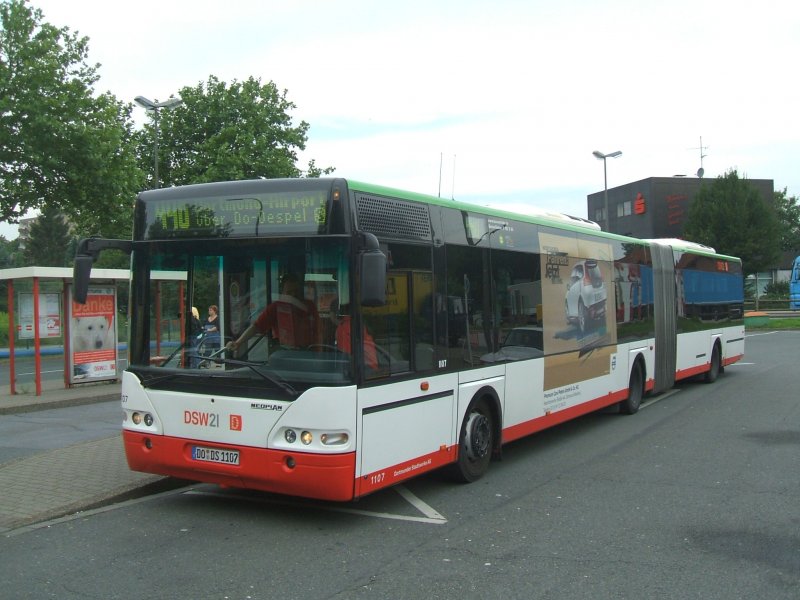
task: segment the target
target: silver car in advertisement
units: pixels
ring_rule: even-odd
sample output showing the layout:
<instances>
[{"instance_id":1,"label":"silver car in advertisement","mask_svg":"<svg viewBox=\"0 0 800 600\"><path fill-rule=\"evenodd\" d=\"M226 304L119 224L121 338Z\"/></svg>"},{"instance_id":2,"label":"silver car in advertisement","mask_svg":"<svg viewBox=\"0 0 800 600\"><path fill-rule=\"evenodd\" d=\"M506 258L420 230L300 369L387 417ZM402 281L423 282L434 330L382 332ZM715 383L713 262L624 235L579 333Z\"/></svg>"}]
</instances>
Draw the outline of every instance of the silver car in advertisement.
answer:
<instances>
[{"instance_id":1,"label":"silver car in advertisement","mask_svg":"<svg viewBox=\"0 0 800 600\"><path fill-rule=\"evenodd\" d=\"M597 260L588 259L578 262L573 266L567 286L565 305L567 322L576 325L582 334L606 316L607 290Z\"/></svg>"}]
</instances>

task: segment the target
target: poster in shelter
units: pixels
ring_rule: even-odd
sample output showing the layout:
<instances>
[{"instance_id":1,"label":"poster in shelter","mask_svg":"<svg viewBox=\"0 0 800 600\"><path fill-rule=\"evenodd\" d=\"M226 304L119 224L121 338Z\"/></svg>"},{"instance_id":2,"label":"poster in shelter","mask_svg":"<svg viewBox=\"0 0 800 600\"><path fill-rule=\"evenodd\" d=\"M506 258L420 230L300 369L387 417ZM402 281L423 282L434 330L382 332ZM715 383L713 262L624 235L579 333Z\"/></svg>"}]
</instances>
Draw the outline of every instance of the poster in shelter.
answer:
<instances>
[{"instance_id":1,"label":"poster in shelter","mask_svg":"<svg viewBox=\"0 0 800 600\"><path fill-rule=\"evenodd\" d=\"M38 303L39 331L39 339L61 337L60 293L40 293ZM18 334L20 339L34 339L34 293L25 292L19 294L19 322L17 326Z\"/></svg>"},{"instance_id":2,"label":"poster in shelter","mask_svg":"<svg viewBox=\"0 0 800 600\"><path fill-rule=\"evenodd\" d=\"M116 289L112 287L89 287L85 304L80 304L72 300L69 328L70 345L71 383L77 383L117 378L117 338L115 317L116 313Z\"/></svg>"}]
</instances>

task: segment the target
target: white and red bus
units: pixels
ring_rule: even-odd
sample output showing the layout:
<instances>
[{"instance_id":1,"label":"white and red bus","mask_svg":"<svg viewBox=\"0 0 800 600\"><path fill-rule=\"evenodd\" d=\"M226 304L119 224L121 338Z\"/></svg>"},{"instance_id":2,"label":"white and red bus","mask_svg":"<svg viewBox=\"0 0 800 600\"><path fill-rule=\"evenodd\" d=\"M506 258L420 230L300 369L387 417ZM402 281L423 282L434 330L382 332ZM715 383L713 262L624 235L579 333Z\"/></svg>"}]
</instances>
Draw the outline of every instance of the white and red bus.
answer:
<instances>
[{"instance_id":1,"label":"white and red bus","mask_svg":"<svg viewBox=\"0 0 800 600\"><path fill-rule=\"evenodd\" d=\"M560 215L526 216L334 178L227 182L152 190L138 195L132 241L84 239L75 261L75 297L80 300L93 259L105 248L131 251L129 366L122 376L123 442L131 469L204 482L344 502L444 466L464 482L480 478L506 443L604 407L618 405L621 413L635 414L645 394L667 390L679 379L700 375L710 382L744 354L743 287L740 260L684 241L646 241L605 233L592 223ZM307 316L299 332L290 321L264 321L252 337L227 350L222 347L241 337L269 305L289 320L292 303ZM211 304L220 312L214 337L192 329L192 306L204 314ZM153 271L177 271L184 279L172 286L151 280ZM300 280L301 295L292 299L281 293L281 280Z\"/></svg>"}]
</instances>

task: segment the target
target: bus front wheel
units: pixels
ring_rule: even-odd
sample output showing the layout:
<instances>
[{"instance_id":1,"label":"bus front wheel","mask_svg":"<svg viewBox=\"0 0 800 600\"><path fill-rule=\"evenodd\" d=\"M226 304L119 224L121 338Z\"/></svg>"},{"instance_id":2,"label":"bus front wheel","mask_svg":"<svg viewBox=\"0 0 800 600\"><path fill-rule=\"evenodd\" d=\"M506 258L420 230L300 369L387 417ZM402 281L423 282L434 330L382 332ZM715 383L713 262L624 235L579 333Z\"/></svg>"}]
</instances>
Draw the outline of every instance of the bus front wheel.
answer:
<instances>
[{"instance_id":1,"label":"bus front wheel","mask_svg":"<svg viewBox=\"0 0 800 600\"><path fill-rule=\"evenodd\" d=\"M477 480L487 472L494 445L494 419L486 400L482 399L473 402L468 409L462 424L459 440L458 459L451 467L450 472L455 480L467 483Z\"/></svg>"}]
</instances>

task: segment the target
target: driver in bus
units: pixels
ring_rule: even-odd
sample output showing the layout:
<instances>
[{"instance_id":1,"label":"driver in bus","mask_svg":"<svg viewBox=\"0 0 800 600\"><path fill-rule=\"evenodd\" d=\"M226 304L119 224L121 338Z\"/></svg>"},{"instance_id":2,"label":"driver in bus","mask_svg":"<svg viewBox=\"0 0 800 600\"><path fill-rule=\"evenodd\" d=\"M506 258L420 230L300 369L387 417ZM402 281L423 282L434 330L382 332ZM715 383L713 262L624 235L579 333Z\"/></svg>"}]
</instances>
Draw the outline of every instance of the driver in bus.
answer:
<instances>
[{"instance_id":1,"label":"driver in bus","mask_svg":"<svg viewBox=\"0 0 800 600\"><path fill-rule=\"evenodd\" d=\"M278 299L267 306L255 321L248 326L237 339L228 343L226 348L231 351L235 351L256 333L263 335L271 332L272 336L281 346L291 348L305 348L319 343L320 325L318 313L314 303L304 298L301 279L293 273L287 273L280 279L280 295Z\"/></svg>"}]
</instances>

